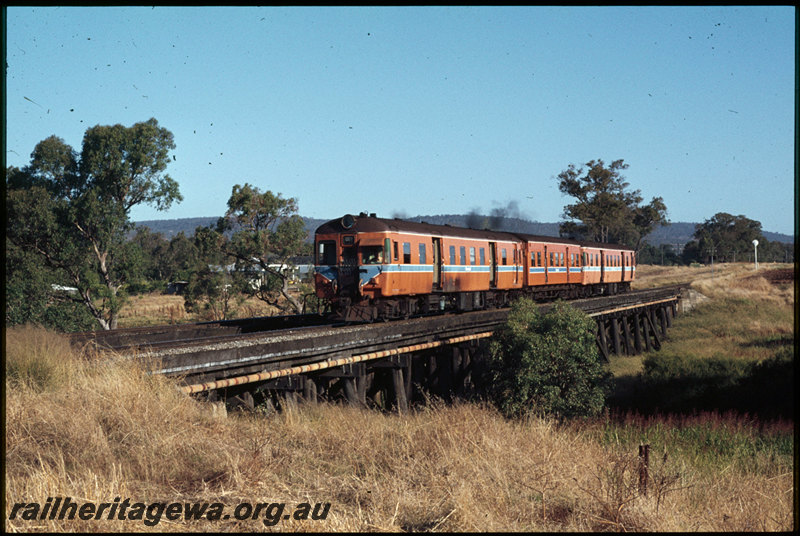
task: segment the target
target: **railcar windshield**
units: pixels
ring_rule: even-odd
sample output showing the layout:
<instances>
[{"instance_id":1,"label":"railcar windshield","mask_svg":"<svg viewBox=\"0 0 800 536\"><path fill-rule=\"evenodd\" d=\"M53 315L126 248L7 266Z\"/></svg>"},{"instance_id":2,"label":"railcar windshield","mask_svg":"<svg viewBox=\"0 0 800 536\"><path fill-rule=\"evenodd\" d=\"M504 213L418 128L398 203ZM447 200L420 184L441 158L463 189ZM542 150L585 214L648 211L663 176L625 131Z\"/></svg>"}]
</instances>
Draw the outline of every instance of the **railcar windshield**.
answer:
<instances>
[{"instance_id":1,"label":"railcar windshield","mask_svg":"<svg viewBox=\"0 0 800 536\"><path fill-rule=\"evenodd\" d=\"M362 264L379 264L383 263L383 246L366 246L361 248Z\"/></svg>"},{"instance_id":2,"label":"railcar windshield","mask_svg":"<svg viewBox=\"0 0 800 536\"><path fill-rule=\"evenodd\" d=\"M336 265L336 243L333 241L319 241L317 248L317 265Z\"/></svg>"}]
</instances>

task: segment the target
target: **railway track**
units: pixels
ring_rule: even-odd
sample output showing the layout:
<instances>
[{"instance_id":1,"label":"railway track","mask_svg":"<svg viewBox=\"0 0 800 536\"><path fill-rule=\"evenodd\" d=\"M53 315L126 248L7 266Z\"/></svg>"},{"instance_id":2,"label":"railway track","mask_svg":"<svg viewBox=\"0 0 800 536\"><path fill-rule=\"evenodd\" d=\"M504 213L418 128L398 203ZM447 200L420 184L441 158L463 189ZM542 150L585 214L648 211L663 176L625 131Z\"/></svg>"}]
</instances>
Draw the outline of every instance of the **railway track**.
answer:
<instances>
[{"instance_id":1,"label":"railway track","mask_svg":"<svg viewBox=\"0 0 800 536\"><path fill-rule=\"evenodd\" d=\"M321 325L331 323L319 314L306 314L268 317L257 317L229 320L203 322L187 324L150 326L133 328L125 328L107 331L90 331L70 334L71 341L77 344L90 344L99 348L118 351L123 353L141 346L149 346L161 344L179 344L203 338L254 333Z\"/></svg>"},{"instance_id":2,"label":"railway track","mask_svg":"<svg viewBox=\"0 0 800 536\"><path fill-rule=\"evenodd\" d=\"M261 375L262 380L309 371L338 367L354 362L354 355L360 360L382 359L397 354L397 348L425 349L455 341L487 336L506 320L509 309L494 309L484 311L415 318L384 323L353 325L332 324L320 315L254 318L217 322L116 330L111 332L85 332L72 335L72 340L79 345L91 344L142 360L152 373L176 376L187 386L207 385L202 390L217 388L233 378ZM679 299L680 286L641 290L613 296L569 301L572 305L595 317ZM545 312L552 304L540 304Z\"/></svg>"}]
</instances>

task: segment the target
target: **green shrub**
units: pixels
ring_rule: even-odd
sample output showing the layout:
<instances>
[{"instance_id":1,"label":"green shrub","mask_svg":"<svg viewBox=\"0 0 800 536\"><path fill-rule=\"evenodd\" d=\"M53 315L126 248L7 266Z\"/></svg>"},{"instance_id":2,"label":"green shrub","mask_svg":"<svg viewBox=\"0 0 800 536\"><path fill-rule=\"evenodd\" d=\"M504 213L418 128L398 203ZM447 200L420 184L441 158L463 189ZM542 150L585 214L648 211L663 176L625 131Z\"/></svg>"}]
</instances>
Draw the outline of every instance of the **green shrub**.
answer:
<instances>
[{"instance_id":1,"label":"green shrub","mask_svg":"<svg viewBox=\"0 0 800 536\"><path fill-rule=\"evenodd\" d=\"M596 415L603 409L611 375L601 362L595 339L596 324L584 313L562 302L556 302L547 314L542 314L534 302L527 299L519 299L512 307L505 325L497 331L489 347L488 375L490 383L488 387L489 395L506 416L519 416L532 413L566 417Z\"/></svg>"},{"instance_id":2,"label":"green shrub","mask_svg":"<svg viewBox=\"0 0 800 536\"><path fill-rule=\"evenodd\" d=\"M652 354L645 359L641 385L631 400L621 401L621 408L635 409L647 413L656 412L734 411L759 415L763 418L793 418L793 380L794 376L793 355L793 346L790 342L777 349L772 357L757 362L717 355L707 358L667 353Z\"/></svg>"}]
</instances>

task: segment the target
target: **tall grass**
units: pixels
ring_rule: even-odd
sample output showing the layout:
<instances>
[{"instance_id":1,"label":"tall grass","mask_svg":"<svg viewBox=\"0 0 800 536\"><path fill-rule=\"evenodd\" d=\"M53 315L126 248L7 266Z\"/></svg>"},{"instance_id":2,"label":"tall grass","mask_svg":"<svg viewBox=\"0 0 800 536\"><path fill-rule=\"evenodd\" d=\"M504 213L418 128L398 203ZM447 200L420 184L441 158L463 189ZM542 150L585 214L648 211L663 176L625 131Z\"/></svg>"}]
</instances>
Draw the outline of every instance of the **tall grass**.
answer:
<instances>
[{"instance_id":1,"label":"tall grass","mask_svg":"<svg viewBox=\"0 0 800 536\"><path fill-rule=\"evenodd\" d=\"M56 333L30 325L23 325L6 330L5 369L7 384L37 391L50 390L63 384L71 378L73 370L72 362L76 359L68 341Z\"/></svg>"},{"instance_id":2,"label":"tall grass","mask_svg":"<svg viewBox=\"0 0 800 536\"><path fill-rule=\"evenodd\" d=\"M624 530L674 531L789 530L793 529L791 460L780 431L748 436L747 423L703 431L691 422L674 432L675 422L633 421L617 428L602 420L558 424L546 419L506 420L487 405L459 403L448 406L436 402L401 416L330 404L290 406L282 413L227 414L218 407L182 395L170 379L146 375L134 359L92 356L70 348L54 334L26 328L8 330L9 355L34 355L30 348L56 348L59 367L45 382L20 381L26 375L6 371L6 516L14 502L44 502L47 497L69 497L83 501L109 502L117 496L143 502L220 501L231 509L240 502L331 502L330 513L325 521L282 520L275 528L287 531L579 531ZM137 521L5 520L8 531L214 531L265 530L260 521L165 522L150 528ZM636 447L642 440L669 454L666 465L654 462L649 496L642 495L636 486ZM752 453L745 450L746 442L763 441ZM721 460L712 453L732 443ZM698 446L708 443L706 455L698 455Z\"/></svg>"}]
</instances>

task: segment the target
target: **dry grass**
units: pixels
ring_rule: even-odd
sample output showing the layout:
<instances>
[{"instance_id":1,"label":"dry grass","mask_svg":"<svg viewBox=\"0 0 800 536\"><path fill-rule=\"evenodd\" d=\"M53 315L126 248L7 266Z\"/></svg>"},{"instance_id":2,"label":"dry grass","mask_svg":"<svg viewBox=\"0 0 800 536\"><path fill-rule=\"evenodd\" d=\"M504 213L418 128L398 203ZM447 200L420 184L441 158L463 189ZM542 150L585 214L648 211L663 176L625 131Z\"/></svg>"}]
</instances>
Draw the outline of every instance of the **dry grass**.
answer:
<instances>
[{"instance_id":1,"label":"dry grass","mask_svg":"<svg viewBox=\"0 0 800 536\"><path fill-rule=\"evenodd\" d=\"M712 275L709 268L642 266L639 284L655 287L675 282L689 283L692 288L709 298L698 309L678 318L669 335L668 352L702 357L723 356L761 361L772 354L764 348L770 345L758 343L793 337L794 331L794 282L788 279L792 265L761 265L757 273L750 264L717 264ZM618 370L635 370L642 357L638 357L616 364Z\"/></svg>"},{"instance_id":2,"label":"dry grass","mask_svg":"<svg viewBox=\"0 0 800 536\"><path fill-rule=\"evenodd\" d=\"M692 457L680 457L662 471L675 471L678 479L664 480L663 491L640 497L635 486L635 454L628 444L614 444L598 440L596 424L562 426L548 420L509 421L482 404L430 405L403 417L336 405L300 406L282 413L224 414L219 408L182 395L170 380L145 375L133 359L101 358L72 350L56 335L32 328L8 329L8 359L6 371L6 517L14 502L44 502L47 497L69 497L82 501L110 502L117 496L147 503L158 501L220 501L230 510L240 502L332 503L326 521L282 521L274 528L286 531L579 531L624 530L673 531L792 530L792 472L752 472L733 465L708 477ZM166 522L150 528L137 521L28 521L6 519L7 531L214 531L265 530L261 521ZM32 369L19 361L53 360L60 364L40 386L8 371ZM667 443L654 448L671 450Z\"/></svg>"},{"instance_id":3,"label":"dry grass","mask_svg":"<svg viewBox=\"0 0 800 536\"><path fill-rule=\"evenodd\" d=\"M119 324L120 328L181 323L191 321L184 307L184 300L182 296L165 294L154 292L130 297L129 301L120 309Z\"/></svg>"},{"instance_id":4,"label":"dry grass","mask_svg":"<svg viewBox=\"0 0 800 536\"><path fill-rule=\"evenodd\" d=\"M218 320L211 311L187 312L184 305L184 297L177 295L169 295L156 292L132 296L120 311L119 322L119 327L123 328L196 322ZM230 318L240 318L260 316L267 316L278 314L276 309L255 298L249 298L240 304L236 304L235 309L230 313Z\"/></svg>"},{"instance_id":5,"label":"dry grass","mask_svg":"<svg viewBox=\"0 0 800 536\"><path fill-rule=\"evenodd\" d=\"M754 266L749 263L724 263L711 266L677 266L637 265L636 270L636 279L631 286L635 289L652 288L677 284L688 284L705 286L707 285L713 288L725 288L726 284L733 279L746 279L750 276L758 277L764 274L778 270L794 269L793 264L772 263L759 265L759 270L755 271ZM790 282L784 286L791 288Z\"/></svg>"}]
</instances>

